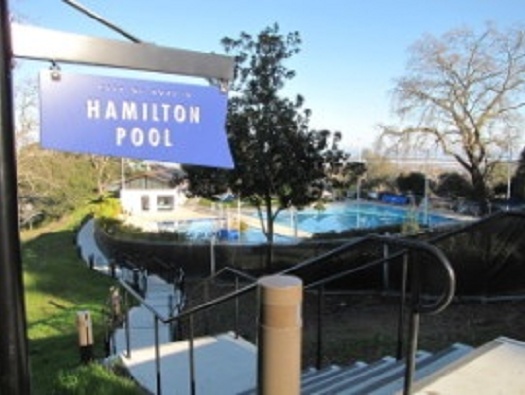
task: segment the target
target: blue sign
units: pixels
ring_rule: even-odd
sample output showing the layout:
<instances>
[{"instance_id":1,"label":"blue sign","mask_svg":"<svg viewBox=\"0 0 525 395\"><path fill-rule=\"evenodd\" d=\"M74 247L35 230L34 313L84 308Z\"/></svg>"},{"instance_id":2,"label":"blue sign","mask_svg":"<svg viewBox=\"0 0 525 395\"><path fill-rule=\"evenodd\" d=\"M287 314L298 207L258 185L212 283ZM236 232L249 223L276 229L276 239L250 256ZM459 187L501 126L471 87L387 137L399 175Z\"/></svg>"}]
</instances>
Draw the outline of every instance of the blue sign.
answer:
<instances>
[{"instance_id":1,"label":"blue sign","mask_svg":"<svg viewBox=\"0 0 525 395\"><path fill-rule=\"evenodd\" d=\"M227 103L227 94L214 87L87 75L70 74L61 72L53 76L52 71L43 71L40 76L41 128L41 145L45 148L82 153L87 153L217 167L232 168L233 163L225 131Z\"/></svg>"}]
</instances>

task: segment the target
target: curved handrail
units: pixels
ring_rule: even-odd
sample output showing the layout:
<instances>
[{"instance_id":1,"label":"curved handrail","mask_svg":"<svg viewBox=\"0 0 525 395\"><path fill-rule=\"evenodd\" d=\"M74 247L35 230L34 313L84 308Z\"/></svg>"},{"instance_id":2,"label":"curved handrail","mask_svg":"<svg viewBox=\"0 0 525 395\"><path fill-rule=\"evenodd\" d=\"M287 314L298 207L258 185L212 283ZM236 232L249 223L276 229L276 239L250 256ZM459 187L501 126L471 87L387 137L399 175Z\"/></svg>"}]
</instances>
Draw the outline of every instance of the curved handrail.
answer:
<instances>
[{"instance_id":1,"label":"curved handrail","mask_svg":"<svg viewBox=\"0 0 525 395\"><path fill-rule=\"evenodd\" d=\"M450 303L454 297L456 286L456 280L454 271L448 259L440 249L428 243L417 240L395 238L384 236L371 234L339 248L337 252L346 252L351 248L369 241L378 241L386 244L395 245L406 248L391 255L387 258L380 258L355 268L341 271L335 274L316 281L305 286L305 288L312 288L326 284L354 273L372 268L407 253L407 249L423 251L435 256L444 269L447 280L444 291L434 304L426 305L422 304L418 306L418 312L425 314L436 314L444 310ZM319 263L334 257L333 253L327 253L320 257ZM294 272L292 270L287 270L286 273ZM309 262L312 264L318 262Z\"/></svg>"},{"instance_id":2,"label":"curved handrail","mask_svg":"<svg viewBox=\"0 0 525 395\"><path fill-rule=\"evenodd\" d=\"M417 343L418 317L420 313L430 314L439 312L446 308L453 298L455 290L455 277L454 272L447 258L438 248L420 240L403 239L377 235L368 235L368 236L355 240L320 256L299 264L278 274L288 274L311 265L319 263L352 249L365 242L373 241L400 246L405 249L395 254L406 254L412 250L426 252L435 257L444 269L447 275L445 290L437 302L430 305L421 304L419 296L419 285L412 291L416 293L412 307L410 329L410 347L407 351L407 357L405 376L405 388L409 388L403 393L410 393L415 363L415 347ZM158 323L170 324L174 322L180 323L184 319L188 318L190 323L190 381L194 383L193 324L193 318L195 314L239 297L256 289L258 283L254 282L242 288L181 312L175 316L167 318L162 315L152 306L147 303L139 294L123 281L119 280L122 286L137 300L153 314L155 323L155 341L157 376L157 385L160 389L160 354L158 340ZM306 287L310 287L334 280L357 270L353 268L345 272L340 272L333 276L329 276L319 281L306 285ZM359 270L377 265L383 262L392 263L392 255L364 265L360 265ZM415 274L415 284L419 282L419 277ZM417 269L417 262L412 262L415 266ZM238 271L231 268L232 273ZM225 271L220 271L217 275ZM399 328L403 328L400 323Z\"/></svg>"},{"instance_id":3,"label":"curved handrail","mask_svg":"<svg viewBox=\"0 0 525 395\"><path fill-rule=\"evenodd\" d=\"M434 255L441 264L446 276L448 280L443 293L436 303L429 305L420 305L419 312L426 314L437 314L448 306L453 299L456 287L455 273L448 259L440 249L426 242L418 240L396 238L389 236L384 236L371 234L352 241L326 253L308 260L288 269L283 270L278 274L290 274L296 271L315 264L321 264L328 261L338 255L352 250L360 245L373 241L377 241L387 244L405 247L405 249L392 254L387 258L381 258L352 269L344 270L305 286L309 288L331 282L356 272L368 269L386 262L391 262L392 259L406 254L406 249L420 250Z\"/></svg>"},{"instance_id":4,"label":"curved handrail","mask_svg":"<svg viewBox=\"0 0 525 395\"><path fill-rule=\"evenodd\" d=\"M444 291L441 296L436 302L429 305L421 304L418 308L418 312L425 314L435 314L444 310L453 299L456 286L456 281L454 271L450 263L442 251L429 243L417 240L395 238L388 236L384 236L372 234L353 241L319 256L308 260L288 269L284 270L276 274L291 274L300 269L316 264L321 264L338 255L349 251L358 246L371 241L376 241L395 246L405 247L406 248L391 255L387 258L381 258L365 264L358 267L339 272L336 274L306 285L305 288L310 288L336 280L358 271L365 270L383 263L392 261L392 259L405 254L407 249L418 250L426 252L437 258L445 272L447 280ZM255 282L240 289L188 309L176 316L167 318L155 311L154 307L147 304L143 298L137 299L141 303L145 303L145 306L157 316L163 323L167 323L179 320L198 312L226 302L244 294L254 289L257 284ZM132 289L121 280L121 284L128 290ZM236 269L225 269L234 273L238 272ZM135 292L131 293L135 298L140 296ZM245 273L239 272L241 274L248 276Z\"/></svg>"}]
</instances>

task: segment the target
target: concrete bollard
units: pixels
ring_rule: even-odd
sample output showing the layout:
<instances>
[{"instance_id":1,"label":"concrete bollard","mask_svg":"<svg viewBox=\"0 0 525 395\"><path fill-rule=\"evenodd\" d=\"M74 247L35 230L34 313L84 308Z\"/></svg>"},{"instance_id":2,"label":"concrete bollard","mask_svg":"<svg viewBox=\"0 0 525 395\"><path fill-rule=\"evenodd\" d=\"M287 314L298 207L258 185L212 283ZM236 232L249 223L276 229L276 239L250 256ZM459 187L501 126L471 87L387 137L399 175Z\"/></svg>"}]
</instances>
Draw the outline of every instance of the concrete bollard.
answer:
<instances>
[{"instance_id":1,"label":"concrete bollard","mask_svg":"<svg viewBox=\"0 0 525 395\"><path fill-rule=\"evenodd\" d=\"M299 278L291 276L280 276L276 275L261 278L258 283L259 301L259 342L258 365L258 395L300 395L301 356L302 302L302 282Z\"/></svg>"},{"instance_id":2,"label":"concrete bollard","mask_svg":"<svg viewBox=\"0 0 525 395\"><path fill-rule=\"evenodd\" d=\"M89 311L78 311L77 314L76 321L78 333L78 339L80 354L80 358L82 363L87 363L93 360L93 340L92 323L91 316Z\"/></svg>"}]
</instances>

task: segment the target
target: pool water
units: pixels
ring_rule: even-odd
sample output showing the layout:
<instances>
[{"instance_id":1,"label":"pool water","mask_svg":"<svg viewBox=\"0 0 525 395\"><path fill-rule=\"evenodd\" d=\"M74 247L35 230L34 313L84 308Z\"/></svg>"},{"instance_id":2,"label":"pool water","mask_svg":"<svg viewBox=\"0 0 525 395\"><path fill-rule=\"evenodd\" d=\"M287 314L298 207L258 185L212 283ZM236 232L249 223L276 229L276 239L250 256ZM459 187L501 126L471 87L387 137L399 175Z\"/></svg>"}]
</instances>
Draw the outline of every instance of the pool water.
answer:
<instances>
[{"instance_id":1,"label":"pool water","mask_svg":"<svg viewBox=\"0 0 525 395\"><path fill-rule=\"evenodd\" d=\"M209 218L211 219L201 219L187 220L175 222L170 222L158 223L159 230L165 231L185 233L191 241L196 241L209 242L212 237L222 242L241 243L252 243L256 244L265 242L266 238L261 230L256 228L250 227L246 230L240 233L235 229L224 229L221 225L223 220ZM288 243L295 242L296 238L274 234L274 241L278 243Z\"/></svg>"},{"instance_id":2,"label":"pool water","mask_svg":"<svg viewBox=\"0 0 525 395\"><path fill-rule=\"evenodd\" d=\"M278 215L276 223L294 228L296 221L298 229L312 233L321 233L346 231L351 229L372 228L388 225L402 224L408 220L410 215L416 215L419 223L433 227L448 223L456 222L456 219L433 213L425 213L424 210L419 209L414 213L406 208L366 202L354 202L350 203L334 203L326 206L325 210L318 210L310 208L302 210L293 211L287 210Z\"/></svg>"},{"instance_id":3,"label":"pool water","mask_svg":"<svg viewBox=\"0 0 525 395\"><path fill-rule=\"evenodd\" d=\"M311 233L322 233L346 231L352 229L373 228L388 225L400 224L408 220L410 215L416 215L420 224L435 227L444 224L456 222L454 218L444 216L433 213L426 213L419 208L415 213L406 208L366 202L329 203L324 210L318 210L311 208L300 210L285 210L278 215L275 223L294 229L297 222L297 229ZM235 229L225 230L220 226L223 221L215 219L197 219L172 223L169 229L162 230L182 232L186 233L192 241L208 241L214 236L219 240L224 242L257 243L265 242L266 238L261 230L256 228L249 228L245 231L240 233ZM275 233L274 241L278 243L286 243L297 241L294 237L283 236ZM159 231L162 225L159 223ZM165 228L168 224L164 223Z\"/></svg>"}]
</instances>

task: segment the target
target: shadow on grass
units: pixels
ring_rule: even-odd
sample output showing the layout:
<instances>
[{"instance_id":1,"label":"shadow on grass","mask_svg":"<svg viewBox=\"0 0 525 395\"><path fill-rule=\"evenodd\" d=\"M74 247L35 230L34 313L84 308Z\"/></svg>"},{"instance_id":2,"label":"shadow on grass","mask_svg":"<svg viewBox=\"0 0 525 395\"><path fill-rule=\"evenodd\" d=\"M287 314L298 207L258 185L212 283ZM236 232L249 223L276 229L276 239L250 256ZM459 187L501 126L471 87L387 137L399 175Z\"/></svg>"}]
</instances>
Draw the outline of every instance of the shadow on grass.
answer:
<instances>
[{"instance_id":1,"label":"shadow on grass","mask_svg":"<svg viewBox=\"0 0 525 395\"><path fill-rule=\"evenodd\" d=\"M80 364L76 318L76 312L87 310L91 312L93 325L95 358L102 358L104 354L104 311L108 290L114 281L98 272L89 270L84 262L78 256L76 247L73 243L73 231L60 231L41 235L22 243L22 257L24 272L25 295L30 358L33 390L35 394L53 394L53 384L58 380L59 372L74 368Z\"/></svg>"}]
</instances>

